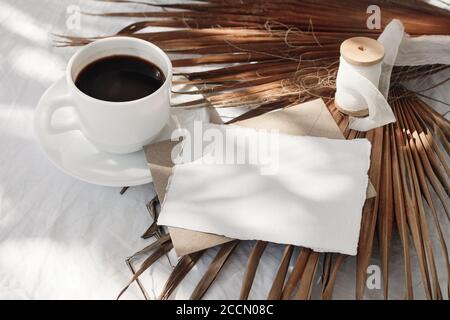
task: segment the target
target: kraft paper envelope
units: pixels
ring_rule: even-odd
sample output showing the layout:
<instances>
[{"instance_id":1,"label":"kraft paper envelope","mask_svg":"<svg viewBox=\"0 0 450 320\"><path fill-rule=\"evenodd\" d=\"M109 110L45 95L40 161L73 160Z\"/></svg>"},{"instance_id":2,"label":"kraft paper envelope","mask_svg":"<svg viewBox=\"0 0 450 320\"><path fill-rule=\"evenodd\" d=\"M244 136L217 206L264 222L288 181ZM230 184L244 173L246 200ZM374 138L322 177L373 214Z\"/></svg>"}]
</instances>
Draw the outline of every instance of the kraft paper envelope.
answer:
<instances>
[{"instance_id":1,"label":"kraft paper envelope","mask_svg":"<svg viewBox=\"0 0 450 320\"><path fill-rule=\"evenodd\" d=\"M279 129L281 133L293 135L304 135L337 139L345 139L342 133L329 112L327 107L321 99L311 101L284 109L278 110L245 120L234 123L236 125L258 129ZM172 148L178 144L178 142L170 141L162 141L145 147L146 156L149 164L155 187L156 192L161 202L163 201L165 195L167 183L172 171L173 164L171 158ZM178 228L169 227L169 232L177 255L180 256L216 246L234 240L223 236L201 232ZM368 199L377 195L371 183L369 183L366 196ZM212 110L211 122L216 123L220 123L220 119L215 111Z\"/></svg>"}]
</instances>

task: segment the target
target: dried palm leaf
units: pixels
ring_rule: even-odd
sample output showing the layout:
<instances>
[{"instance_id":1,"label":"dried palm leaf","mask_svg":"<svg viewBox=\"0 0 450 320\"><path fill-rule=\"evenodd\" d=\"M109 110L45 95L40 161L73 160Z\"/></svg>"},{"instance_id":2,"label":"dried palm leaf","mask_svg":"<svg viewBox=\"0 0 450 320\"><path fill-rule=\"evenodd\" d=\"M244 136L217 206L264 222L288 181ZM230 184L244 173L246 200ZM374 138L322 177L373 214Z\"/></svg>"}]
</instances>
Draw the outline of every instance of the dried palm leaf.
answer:
<instances>
[{"instance_id":1,"label":"dried palm leaf","mask_svg":"<svg viewBox=\"0 0 450 320\"><path fill-rule=\"evenodd\" d=\"M392 237L394 216L391 214L393 211L392 170L390 138L390 128L388 125L384 131L382 156L383 156L382 162L383 162L382 170L380 180L381 183L378 196L380 203L377 221L378 219L380 245L379 245L381 253L381 261L383 280L384 297L388 299L389 264L390 245Z\"/></svg>"},{"instance_id":2,"label":"dried palm leaf","mask_svg":"<svg viewBox=\"0 0 450 320\"><path fill-rule=\"evenodd\" d=\"M369 4L378 4L382 9L382 25L386 25L392 18L398 18L404 23L406 31L412 35L450 33L450 14L430 6L422 1L379 1L333 0L329 1L299 0L266 1L262 0L204 0L186 3L156 4L144 1L106 0L110 2L132 2L141 4L142 11L128 12L94 13L100 16L137 18L117 33L151 41L177 58L172 59L176 73L186 77L185 83L196 85L204 98L180 106L189 107L207 106L222 107L248 106L254 109L230 122L232 122L319 97L325 100L332 115L347 139L368 137L372 144L372 156L369 176L379 194L377 198L366 201L363 212L357 259L356 286L356 298L363 299L368 266L371 258L375 235L378 230L384 293L385 298L389 297L389 273L392 239L397 232L402 245L406 298L412 299L412 257L416 255L426 297L439 299L443 297L438 279L440 274L431 240L436 233L446 270L447 282L450 277L448 251L441 217L437 212L442 208L450 222L449 204L450 180L449 158L450 148L450 124L447 120L418 98L424 91L413 93L399 86L403 81L418 78L426 79L430 74L444 70L449 66L394 67L391 80L390 102L398 122L364 133L348 129L348 118L334 107L333 102L340 44L344 39L354 36L378 37L380 30L367 30L365 10ZM303 248L286 283L284 283L293 247L287 246L268 297L290 299L294 294L298 298L309 298L319 259L325 262L322 287L322 299L331 299L336 278L345 256L337 255L334 262L330 254L318 254ZM200 299L214 280L223 265L232 253L238 242L223 245L191 297ZM248 296L263 246L260 241L250 258L243 286L243 297ZM189 270L193 261L182 257L164 291L165 298ZM86 38L66 36L58 38L58 45L67 46L83 45L106 36ZM160 240L157 244L159 255L171 246ZM155 32L145 28L154 26L171 28L166 31ZM191 69L202 65L206 70L200 71ZM156 258L154 251L150 263Z\"/></svg>"},{"instance_id":3,"label":"dried palm leaf","mask_svg":"<svg viewBox=\"0 0 450 320\"><path fill-rule=\"evenodd\" d=\"M156 236L158 231L159 227L156 222L153 222L150 226L144 233L140 238L147 239L151 237Z\"/></svg>"},{"instance_id":4,"label":"dried palm leaf","mask_svg":"<svg viewBox=\"0 0 450 320\"><path fill-rule=\"evenodd\" d=\"M361 227L358 247L356 283L356 298L361 299L363 298L366 282L367 270L372 253L372 250L377 219L377 215L379 204L379 196L374 199L369 199L365 204L363 208ZM367 134L367 137L372 144L372 149L371 164L369 172L369 176L376 190L380 190L380 170L382 163L382 154L383 128L378 128L371 131Z\"/></svg>"},{"instance_id":5,"label":"dried palm leaf","mask_svg":"<svg viewBox=\"0 0 450 320\"><path fill-rule=\"evenodd\" d=\"M335 282L336 281L338 272L346 256L341 254L338 254L336 258L334 263L330 263L330 267L329 273L325 280L323 282L323 287L321 296L323 300L329 300L332 298ZM331 255L327 255L330 256L330 262L331 262Z\"/></svg>"},{"instance_id":6,"label":"dried palm leaf","mask_svg":"<svg viewBox=\"0 0 450 320\"><path fill-rule=\"evenodd\" d=\"M236 247L239 243L238 239L230 242L223 244L213 260L210 264L207 270L196 287L191 295L190 299L193 300L201 299L211 285L226 262Z\"/></svg>"},{"instance_id":7,"label":"dried palm leaf","mask_svg":"<svg viewBox=\"0 0 450 320\"><path fill-rule=\"evenodd\" d=\"M160 300L167 300L173 291L181 282L187 274L194 266L201 257L205 251L200 251L187 255L183 256L178 262L167 281L160 295Z\"/></svg>"},{"instance_id":8,"label":"dried palm leaf","mask_svg":"<svg viewBox=\"0 0 450 320\"><path fill-rule=\"evenodd\" d=\"M134 256L140 255L153 249L153 253L150 256L146 258L140 267L133 275L131 279L118 295L117 299L119 299L121 296L136 279L155 262L161 257L171 250L174 247L168 235L165 235L144 249L140 251L136 254Z\"/></svg>"},{"instance_id":9,"label":"dried palm leaf","mask_svg":"<svg viewBox=\"0 0 450 320\"><path fill-rule=\"evenodd\" d=\"M252 251L249 257L247 267L243 279L242 288L241 286L240 300L244 300L248 299L248 295L249 295L251 288L256 272L259 262L264 251L266 249L267 243L266 241L257 241L254 246Z\"/></svg>"},{"instance_id":10,"label":"dried palm leaf","mask_svg":"<svg viewBox=\"0 0 450 320\"><path fill-rule=\"evenodd\" d=\"M409 240L408 227L406 217L406 210L404 201L404 195L401 183L401 176L397 151L396 140L392 134L390 137L391 141L391 154L392 158L393 174L394 211L396 223L403 248L404 271L405 279L405 293L407 299L413 299L411 265L409 249ZM394 129L393 125L390 125L392 133Z\"/></svg>"},{"instance_id":11,"label":"dried palm leaf","mask_svg":"<svg viewBox=\"0 0 450 320\"><path fill-rule=\"evenodd\" d=\"M294 246L289 245L286 246L282 257L281 262L269 293L267 299L270 300L278 300L282 298L283 288L290 261L293 252Z\"/></svg>"},{"instance_id":12,"label":"dried palm leaf","mask_svg":"<svg viewBox=\"0 0 450 320\"><path fill-rule=\"evenodd\" d=\"M129 187L127 186L126 186L122 188L120 192L120 195L122 195L127 191Z\"/></svg>"},{"instance_id":13,"label":"dried palm leaf","mask_svg":"<svg viewBox=\"0 0 450 320\"><path fill-rule=\"evenodd\" d=\"M303 273L302 274L299 287L295 295L295 299L302 300L308 299L310 298L313 285L314 277L316 273L317 268L320 254L316 252L311 252L309 256Z\"/></svg>"},{"instance_id":14,"label":"dried palm leaf","mask_svg":"<svg viewBox=\"0 0 450 320\"><path fill-rule=\"evenodd\" d=\"M283 289L282 300L291 299L292 295L300 280L305 270L309 257L312 252L311 249L303 248L300 253L298 257L292 272L289 277Z\"/></svg>"},{"instance_id":15,"label":"dried palm leaf","mask_svg":"<svg viewBox=\"0 0 450 320\"><path fill-rule=\"evenodd\" d=\"M149 300L149 296L144 286L139 279L138 277L136 280L136 284L137 283L139 288L143 295L145 300ZM132 274L134 276L136 272L133 266L131 261L128 259L127 258L126 263Z\"/></svg>"}]
</instances>

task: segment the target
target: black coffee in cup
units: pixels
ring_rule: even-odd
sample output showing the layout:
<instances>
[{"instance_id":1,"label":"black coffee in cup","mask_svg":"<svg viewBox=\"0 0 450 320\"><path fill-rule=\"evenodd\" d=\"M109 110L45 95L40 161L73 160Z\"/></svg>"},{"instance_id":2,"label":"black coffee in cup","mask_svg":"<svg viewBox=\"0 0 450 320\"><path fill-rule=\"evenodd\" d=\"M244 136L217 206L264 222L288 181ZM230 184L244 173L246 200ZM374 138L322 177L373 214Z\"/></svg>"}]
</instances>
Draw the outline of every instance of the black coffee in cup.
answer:
<instances>
[{"instance_id":1,"label":"black coffee in cup","mask_svg":"<svg viewBox=\"0 0 450 320\"><path fill-rule=\"evenodd\" d=\"M142 98L151 94L160 88L165 81L165 77L162 71L154 64L148 61L138 57L126 55L115 55L103 58L92 62L81 70L75 81L76 86L84 93L94 98L101 100L115 102L122 102L136 100Z\"/></svg>"}]
</instances>

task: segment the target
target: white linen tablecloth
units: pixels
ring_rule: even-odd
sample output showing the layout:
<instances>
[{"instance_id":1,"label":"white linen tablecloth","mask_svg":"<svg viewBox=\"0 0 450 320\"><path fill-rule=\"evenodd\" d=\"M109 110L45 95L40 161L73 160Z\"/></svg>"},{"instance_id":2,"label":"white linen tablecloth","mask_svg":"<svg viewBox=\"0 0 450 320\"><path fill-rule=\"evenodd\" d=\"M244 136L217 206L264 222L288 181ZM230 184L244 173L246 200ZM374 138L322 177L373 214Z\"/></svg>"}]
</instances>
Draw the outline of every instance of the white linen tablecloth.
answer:
<instances>
[{"instance_id":1,"label":"white linen tablecloth","mask_svg":"<svg viewBox=\"0 0 450 320\"><path fill-rule=\"evenodd\" d=\"M74 179L61 172L50 163L39 147L33 133L33 112L40 97L49 86L63 75L66 63L76 48L53 48L51 33L92 36L116 32L127 24L127 19L108 19L91 16L81 16L80 29L68 30L66 23L71 6L78 6L84 11L117 11L118 7L133 9L137 5L68 0L0 0L0 295L0 299L114 299L131 275L125 264L126 258L152 241L139 239L151 221L144 205L155 195L152 184L129 189L123 196L119 196L120 189L91 185ZM237 298L252 242L241 243L232 259L228 262L206 295L205 299L226 299ZM270 287L283 250L282 246L270 244L264 254L256 275L250 298L264 299ZM161 259L141 277L150 295L154 297L159 293L172 268L167 259ZM334 298L354 298L355 258L347 258L338 276ZM395 238L391 263L391 298L403 298L403 283L401 246ZM212 248L194 268L177 291L173 294L173 298L187 298L217 250ZM417 298L424 297L419 272L414 265L414 282ZM433 90L433 96L449 102L450 92L447 86ZM142 294L134 283L123 297L130 299L142 299ZM366 290L366 298L382 298L382 290ZM449 108L432 101L438 112L445 113ZM448 72L429 80L427 86L441 78L449 77ZM443 228L449 240L449 227L447 223ZM440 272L444 289L445 285L445 272ZM312 296L317 295L320 286L316 286ZM436 250L436 255L442 267L442 259ZM374 264L379 265L379 260L373 259Z\"/></svg>"}]
</instances>

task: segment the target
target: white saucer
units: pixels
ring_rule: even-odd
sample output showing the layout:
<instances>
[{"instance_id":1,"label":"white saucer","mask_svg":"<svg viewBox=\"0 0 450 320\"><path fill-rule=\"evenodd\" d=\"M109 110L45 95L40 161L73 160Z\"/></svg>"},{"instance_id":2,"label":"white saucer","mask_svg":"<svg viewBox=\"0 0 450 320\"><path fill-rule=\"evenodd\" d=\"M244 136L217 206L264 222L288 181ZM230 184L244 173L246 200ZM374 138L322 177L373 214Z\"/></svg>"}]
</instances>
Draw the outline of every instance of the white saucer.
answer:
<instances>
[{"instance_id":1,"label":"white saucer","mask_svg":"<svg viewBox=\"0 0 450 320\"><path fill-rule=\"evenodd\" d=\"M36 136L43 150L53 164L68 175L86 182L106 186L131 186L140 185L152 182L149 168L143 150L130 154L122 155L106 153L98 150L87 140L80 131L70 131L59 134L49 134L44 128L43 110L48 107L48 103L52 98L65 94L66 90L65 78L62 78L48 88L40 100L35 111L34 123ZM205 108L187 110L179 108L172 108L172 112L169 122L156 139L155 142L170 139L171 132L178 127L196 120L209 122L209 115ZM57 127L73 116L71 108L61 108L55 112L52 120L53 126ZM179 95L171 98L179 103L185 99L195 99L200 97Z\"/></svg>"}]
</instances>

